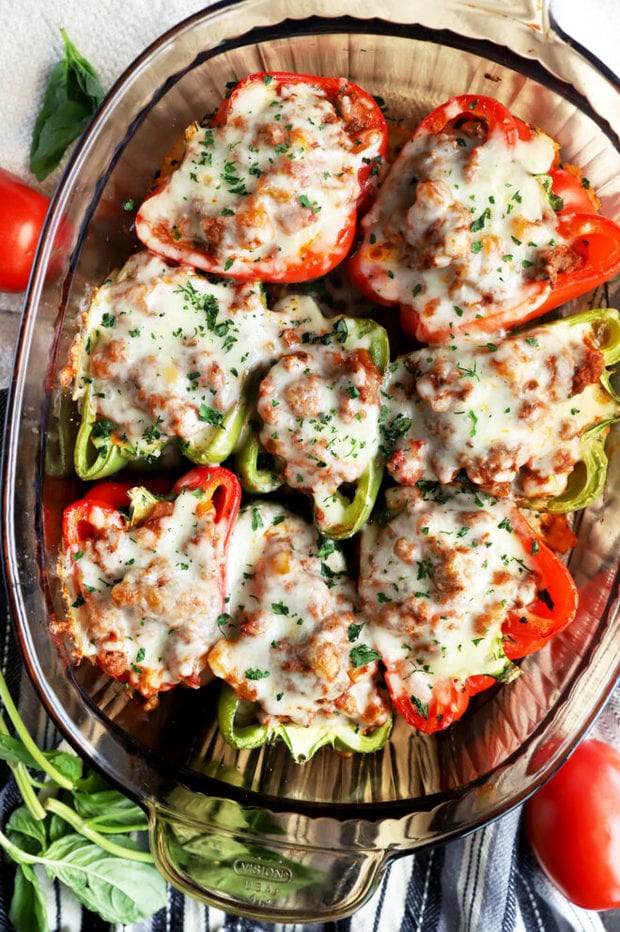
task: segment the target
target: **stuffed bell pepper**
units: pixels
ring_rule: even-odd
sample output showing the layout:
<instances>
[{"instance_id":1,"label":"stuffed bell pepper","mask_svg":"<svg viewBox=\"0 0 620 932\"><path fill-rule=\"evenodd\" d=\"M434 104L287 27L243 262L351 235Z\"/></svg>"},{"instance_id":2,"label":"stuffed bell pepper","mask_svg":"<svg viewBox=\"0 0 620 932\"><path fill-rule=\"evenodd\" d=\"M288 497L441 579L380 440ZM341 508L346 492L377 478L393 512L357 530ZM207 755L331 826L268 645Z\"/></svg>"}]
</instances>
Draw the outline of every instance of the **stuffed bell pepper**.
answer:
<instances>
[{"instance_id":1,"label":"stuffed bell pepper","mask_svg":"<svg viewBox=\"0 0 620 932\"><path fill-rule=\"evenodd\" d=\"M579 172L559 164L557 143L540 130L515 117L500 102L483 96L463 95L446 101L422 121L393 163L369 212L361 220L361 240L349 264L352 281L362 292L382 304L399 306L403 331L425 343L444 342L456 333L482 334L505 330L542 314L608 280L620 270L620 226L598 213L598 201Z\"/></svg>"},{"instance_id":2,"label":"stuffed bell pepper","mask_svg":"<svg viewBox=\"0 0 620 932\"><path fill-rule=\"evenodd\" d=\"M511 497L523 505L556 512L572 511L585 507L599 496L605 481L607 462L604 446L610 423L620 417L620 399L611 385L612 368L620 359L620 313L611 309L597 309L511 333L507 338L485 343L457 339L447 345L419 349L392 363L383 388L382 450L389 474L401 485L413 485L421 479L450 483L463 470L472 483L491 494Z\"/></svg>"},{"instance_id":3,"label":"stuffed bell pepper","mask_svg":"<svg viewBox=\"0 0 620 932\"><path fill-rule=\"evenodd\" d=\"M246 491L261 493L271 491L282 482L312 497L315 522L321 533L334 538L352 537L369 517L380 486L383 472L379 454L382 379L389 359L389 346L386 331L372 320L339 317L325 323L332 326L314 333L305 332L300 347L282 356L259 382L256 429L249 434L237 457L238 471Z\"/></svg>"},{"instance_id":4,"label":"stuffed bell pepper","mask_svg":"<svg viewBox=\"0 0 620 932\"><path fill-rule=\"evenodd\" d=\"M369 645L382 659L387 687L395 710L420 732L431 733L445 729L464 714L471 696L500 682L508 682L520 673L513 660L538 650L573 620L577 605L577 590L563 562L537 537L514 504L459 485L443 486L422 481L412 487L392 487L386 494L387 514L381 524L368 524L362 534L359 588L362 609L369 620L366 635Z\"/></svg>"},{"instance_id":5,"label":"stuffed bell pepper","mask_svg":"<svg viewBox=\"0 0 620 932\"><path fill-rule=\"evenodd\" d=\"M209 125L192 124L185 132L185 152L180 164L142 204L135 219L137 236L154 252L210 272L243 280L282 282L306 281L324 275L346 257L355 234L358 209L375 185L387 145L387 131L383 114L372 96L346 79L273 72L254 74L241 81L219 107Z\"/></svg>"},{"instance_id":6,"label":"stuffed bell pepper","mask_svg":"<svg viewBox=\"0 0 620 932\"><path fill-rule=\"evenodd\" d=\"M166 495L127 483L110 481L94 485L83 498L66 507L63 518L63 544L59 567L70 618L58 631L68 638L76 663L87 657L115 679L126 683L153 704L159 693L180 684L198 688L207 673L207 653L220 635L220 623L226 596L226 554L240 502L240 487L235 475L220 467L196 467L177 481Z\"/></svg>"},{"instance_id":7,"label":"stuffed bell pepper","mask_svg":"<svg viewBox=\"0 0 620 932\"><path fill-rule=\"evenodd\" d=\"M72 387L80 409L80 425L75 446L75 470L81 479L98 480L135 461L158 461L164 452L178 447L187 460L200 464L223 462L234 450L245 422L247 403L256 372L301 338L305 329L313 331L322 316L312 301L283 300L281 311L268 311L260 284L212 280L190 268L177 266L143 251L130 258L117 276L106 282L96 293L72 348L70 365L62 372L62 382Z\"/></svg>"},{"instance_id":8,"label":"stuffed bell pepper","mask_svg":"<svg viewBox=\"0 0 620 932\"><path fill-rule=\"evenodd\" d=\"M387 740L391 725L390 707L378 678L377 655L364 643L362 623L356 608L354 583L349 577L342 553L335 542L321 539L314 527L278 504L257 501L241 511L233 536L229 574L231 596L227 608L227 621L220 627L224 636L212 648L207 659L215 675L226 682L219 704L219 727L226 740L238 749L259 747L269 741L282 740L298 762L309 759L321 746L328 745L343 753L375 751Z\"/></svg>"}]
</instances>

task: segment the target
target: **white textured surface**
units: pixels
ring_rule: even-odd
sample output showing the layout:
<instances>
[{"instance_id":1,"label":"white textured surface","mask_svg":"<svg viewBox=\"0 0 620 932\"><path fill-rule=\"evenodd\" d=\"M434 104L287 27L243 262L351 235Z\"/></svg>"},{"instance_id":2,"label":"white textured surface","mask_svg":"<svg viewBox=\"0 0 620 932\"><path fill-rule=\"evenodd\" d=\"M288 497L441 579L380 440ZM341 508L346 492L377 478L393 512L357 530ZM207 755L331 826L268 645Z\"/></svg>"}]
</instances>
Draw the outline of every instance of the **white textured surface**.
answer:
<instances>
[{"instance_id":1,"label":"white textured surface","mask_svg":"<svg viewBox=\"0 0 620 932\"><path fill-rule=\"evenodd\" d=\"M550 10L559 28L583 47L591 52L616 75L620 77L620 3L615 0L551 0Z\"/></svg>"}]
</instances>

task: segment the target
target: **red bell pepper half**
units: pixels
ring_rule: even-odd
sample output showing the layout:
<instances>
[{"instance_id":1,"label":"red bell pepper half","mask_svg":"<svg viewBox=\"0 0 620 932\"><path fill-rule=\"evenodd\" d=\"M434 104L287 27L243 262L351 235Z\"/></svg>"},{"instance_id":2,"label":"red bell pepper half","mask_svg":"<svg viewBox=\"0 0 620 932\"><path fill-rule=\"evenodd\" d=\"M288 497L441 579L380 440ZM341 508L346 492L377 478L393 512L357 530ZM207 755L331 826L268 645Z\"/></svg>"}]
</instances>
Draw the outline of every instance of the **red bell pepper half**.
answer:
<instances>
[{"instance_id":1,"label":"red bell pepper half","mask_svg":"<svg viewBox=\"0 0 620 932\"><path fill-rule=\"evenodd\" d=\"M79 547L85 540L97 538L102 524L96 516L97 509L106 512L106 526L127 527L129 522L127 514L131 504L130 491L136 487L136 482L122 481L105 481L97 484L88 489L82 498L69 505L64 511L62 525L64 547L68 552ZM182 490L200 489L203 494L204 507L213 507L215 511L215 523L222 526L224 533L223 543L227 546L241 502L241 487L235 475L223 467L204 467L193 468L171 486L167 477L150 477L141 485L155 496L174 498Z\"/></svg>"},{"instance_id":2,"label":"red bell pepper half","mask_svg":"<svg viewBox=\"0 0 620 932\"><path fill-rule=\"evenodd\" d=\"M538 576L538 597L526 610L509 612L502 626L503 648L507 660L512 661L539 650L574 619L577 609L578 593L572 577L564 564L534 532L518 510L514 508L510 519L514 531L531 557L532 564ZM447 677L436 682L432 687L432 696L425 708L408 693L407 682L397 668L387 665L385 679L394 708L417 730L429 734L444 730L465 714L472 696L493 686L497 681L494 677L482 674L473 674L463 680Z\"/></svg>"},{"instance_id":3,"label":"red bell pepper half","mask_svg":"<svg viewBox=\"0 0 620 932\"><path fill-rule=\"evenodd\" d=\"M133 482L110 481L97 484L64 510L62 523L63 551L58 567L64 584L70 619L68 627L77 659L87 655L112 677L137 689L147 700L154 701L157 694L181 683L195 687L200 686L200 675L206 664L206 643L217 628L217 617L223 612L226 593L226 554L240 504L241 490L236 476L225 468L204 466L192 469L172 485L164 478L150 479L140 486ZM159 522L171 520L173 502L183 493L196 494L196 502L188 513L191 523L179 539L202 548L206 572L204 591L186 597L193 584L190 576L185 584L182 576L193 558L184 565L180 548L175 550L176 564L157 551ZM102 568L96 585L86 553L97 554L94 565L107 566L129 538L139 550L137 530L147 530L146 565L139 569L133 558L124 562L130 576L118 576ZM169 619L176 606L169 604L176 596L185 607L171 628ZM181 653L173 646L169 658L164 643L178 634ZM157 565L158 583L151 580L149 567ZM156 640L162 655L150 654ZM81 568L86 559L88 576L84 576ZM127 611L126 628L119 613ZM121 587L120 602L114 594ZM136 640L145 635L141 647Z\"/></svg>"},{"instance_id":4,"label":"red bell pepper half","mask_svg":"<svg viewBox=\"0 0 620 932\"><path fill-rule=\"evenodd\" d=\"M570 572L562 561L532 530L526 520L518 510L514 509L512 520L513 530L517 533L532 561L539 578L538 597L524 612L510 612L502 627L504 652L511 661L538 651L574 619L578 603L578 593Z\"/></svg>"},{"instance_id":5,"label":"red bell pepper half","mask_svg":"<svg viewBox=\"0 0 620 932\"><path fill-rule=\"evenodd\" d=\"M498 101L493 98L478 95L464 94L450 99L430 112L418 125L414 135L430 134L435 135L462 130L465 123L483 123L488 134L500 130L509 145L513 147L519 139L528 141L534 136L534 131L530 125L514 115Z\"/></svg>"},{"instance_id":6,"label":"red bell pepper half","mask_svg":"<svg viewBox=\"0 0 620 932\"><path fill-rule=\"evenodd\" d=\"M378 180L379 169L387 150L388 138L384 115L372 95L346 79L280 72L256 73L242 80L221 103L208 126L192 125L185 133L186 153L180 164L143 203L136 217L136 230L141 240L153 251L211 273L224 275L239 281L301 282L325 275L347 256L354 238L358 214ZM308 105L295 104L296 88L303 88ZM330 138L335 124L343 130L348 140Z\"/></svg>"},{"instance_id":7,"label":"red bell pepper half","mask_svg":"<svg viewBox=\"0 0 620 932\"><path fill-rule=\"evenodd\" d=\"M546 178L548 200L556 215L556 236L551 239L555 254L550 267L526 257L519 268L501 270L503 275L519 275L522 285L505 295L486 290L472 314L463 314L457 299L449 303L455 314L448 322L431 308L436 299L436 290L429 299L426 293L426 269L436 262L444 263L446 258L418 253L405 243L404 218L396 231L394 218L396 195L389 201L390 176L411 175L410 153L432 136L454 138L456 152L467 136L474 137L474 150L491 138L502 138L509 152L536 139L541 133L513 115L499 101L486 97L464 95L448 100L423 119L389 171L370 212L362 219L360 241L348 263L351 281L365 296L384 305L399 306L402 330L425 343L442 342L461 330L473 334L506 330L541 315L613 278L620 269L620 225L598 214L598 200L576 168L559 166L557 151L549 137L551 160L538 175ZM485 241L485 226L500 199L500 191L483 189L469 228L477 233L472 239L471 252L484 252L493 237ZM449 199L444 216L438 208L434 224L429 227L431 240L439 224L463 223L463 215ZM498 257L498 268L514 249L519 237L514 235L507 237L503 256ZM416 188L410 187L413 199L400 209L406 212L417 196ZM455 276L469 277L469 271L460 271ZM413 280L419 263L419 283ZM446 274L446 290L451 281Z\"/></svg>"}]
</instances>

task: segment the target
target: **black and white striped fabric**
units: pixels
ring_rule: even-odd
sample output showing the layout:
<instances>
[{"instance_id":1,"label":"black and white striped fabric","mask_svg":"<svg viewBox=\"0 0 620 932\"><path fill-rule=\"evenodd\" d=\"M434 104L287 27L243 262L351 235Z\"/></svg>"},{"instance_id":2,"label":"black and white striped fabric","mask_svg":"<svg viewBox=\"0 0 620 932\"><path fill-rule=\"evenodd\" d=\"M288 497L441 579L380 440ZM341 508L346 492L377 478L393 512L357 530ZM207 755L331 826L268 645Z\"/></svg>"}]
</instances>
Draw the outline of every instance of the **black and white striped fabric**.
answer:
<instances>
[{"instance_id":1,"label":"black and white striped fabric","mask_svg":"<svg viewBox=\"0 0 620 932\"><path fill-rule=\"evenodd\" d=\"M548 882L538 867L520 829L521 811L517 809L468 837L398 859L389 868L375 896L351 918L323 924L274 924L250 920L212 909L169 888L167 906L148 921L123 928L125 932L599 932L620 931L613 917L575 908ZM35 737L40 746L54 747L60 739L43 709L27 677L21 673L19 653L14 640L4 592L2 590L0 662L10 688L27 723L37 722ZM110 927L92 914L82 910L65 888L48 885L48 913L51 932L110 932ZM13 880L12 864L4 858L0 866L0 932L12 932L8 918ZM6 765L0 766L0 827L21 800ZM597 727L597 734L607 740L616 742L620 733L620 693L618 689ZM5 391L0 394L0 424L4 422Z\"/></svg>"}]
</instances>

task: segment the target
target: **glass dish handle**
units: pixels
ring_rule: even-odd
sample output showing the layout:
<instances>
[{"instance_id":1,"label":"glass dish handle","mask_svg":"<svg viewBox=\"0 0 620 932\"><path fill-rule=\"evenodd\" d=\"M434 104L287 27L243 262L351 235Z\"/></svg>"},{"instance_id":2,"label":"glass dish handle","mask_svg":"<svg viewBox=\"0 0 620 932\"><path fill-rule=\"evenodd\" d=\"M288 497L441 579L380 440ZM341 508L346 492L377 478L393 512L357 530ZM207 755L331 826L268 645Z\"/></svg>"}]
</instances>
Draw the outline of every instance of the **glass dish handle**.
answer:
<instances>
[{"instance_id":1,"label":"glass dish handle","mask_svg":"<svg viewBox=\"0 0 620 932\"><path fill-rule=\"evenodd\" d=\"M278 824L280 819L294 819L299 830L303 817L278 814L255 808L246 808L230 800L212 798L177 787L174 794L183 793L181 808L177 797L173 809L154 802L150 807L150 846L156 865L167 881L182 892L224 912L275 922L309 922L332 921L349 915L365 903L376 889L388 860L386 852L378 848L345 846L339 836L343 824L333 821L332 829L322 826L327 834L322 844L291 841L293 828Z\"/></svg>"}]
</instances>

